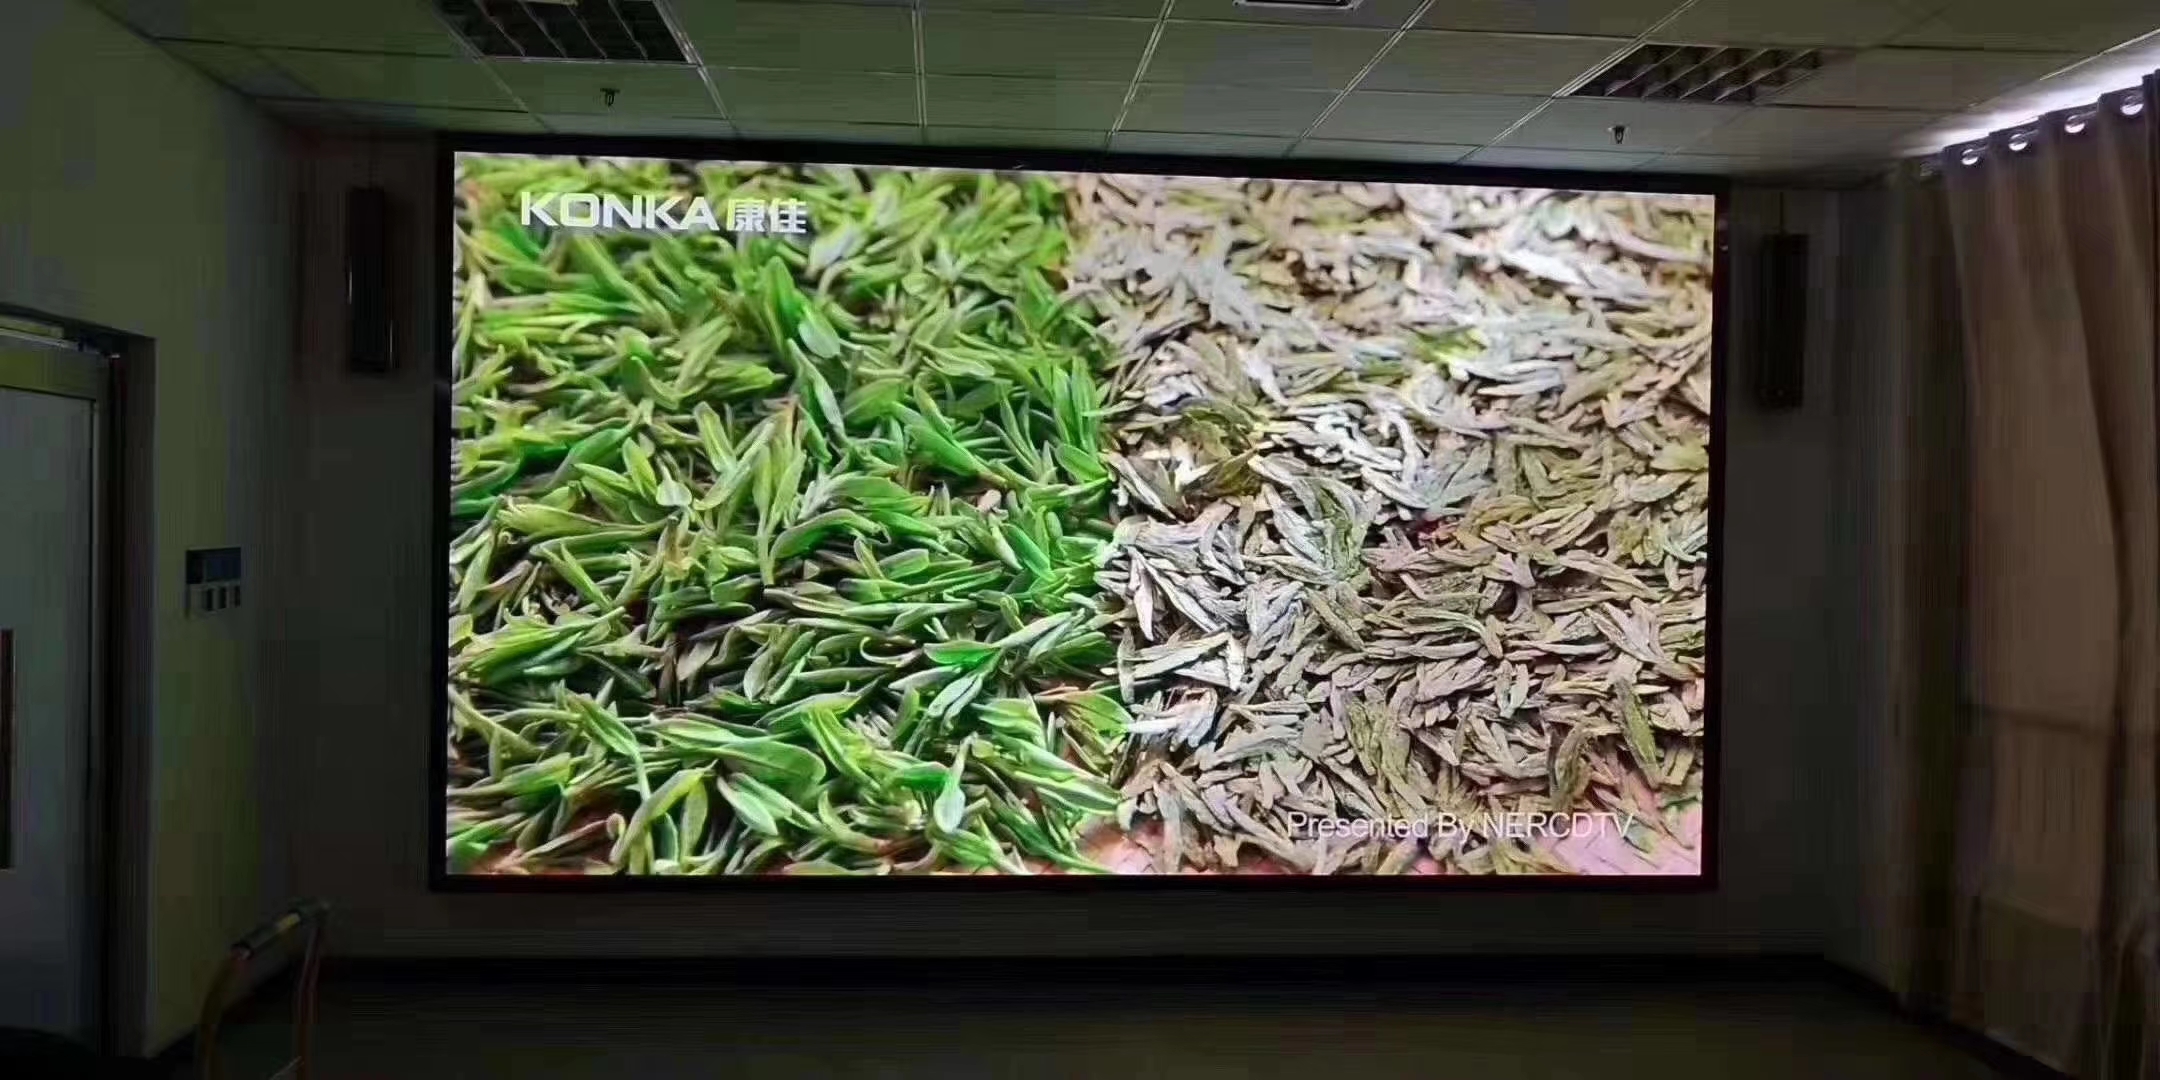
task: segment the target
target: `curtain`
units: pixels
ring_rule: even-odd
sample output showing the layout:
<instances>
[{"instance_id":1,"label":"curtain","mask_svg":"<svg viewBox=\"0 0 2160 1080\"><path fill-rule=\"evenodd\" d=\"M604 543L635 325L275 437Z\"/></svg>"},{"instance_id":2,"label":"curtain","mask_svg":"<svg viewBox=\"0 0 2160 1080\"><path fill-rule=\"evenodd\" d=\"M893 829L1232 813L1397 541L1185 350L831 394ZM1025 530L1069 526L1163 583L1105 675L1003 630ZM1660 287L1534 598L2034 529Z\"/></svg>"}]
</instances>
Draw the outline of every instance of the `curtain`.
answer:
<instances>
[{"instance_id":1,"label":"curtain","mask_svg":"<svg viewBox=\"0 0 2160 1080\"><path fill-rule=\"evenodd\" d=\"M1905 992L1910 1000L2081 1078L2160 1080L2160 811L2155 730L2160 708L2160 397L2155 336L2160 320L2156 81L1942 154L1928 179L1898 192L1910 410L1900 448L1909 473L1898 618L1907 826L1913 833Z\"/></svg>"}]
</instances>

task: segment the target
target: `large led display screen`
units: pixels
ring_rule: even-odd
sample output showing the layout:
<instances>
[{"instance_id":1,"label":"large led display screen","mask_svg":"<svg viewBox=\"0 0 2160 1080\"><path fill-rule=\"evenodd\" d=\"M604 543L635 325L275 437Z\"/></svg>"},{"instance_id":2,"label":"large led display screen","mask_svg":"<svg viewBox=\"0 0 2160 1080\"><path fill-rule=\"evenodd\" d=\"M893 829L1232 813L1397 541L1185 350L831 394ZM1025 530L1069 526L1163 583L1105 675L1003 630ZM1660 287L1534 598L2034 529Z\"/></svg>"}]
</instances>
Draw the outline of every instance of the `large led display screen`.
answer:
<instances>
[{"instance_id":1,"label":"large led display screen","mask_svg":"<svg viewBox=\"0 0 2160 1080\"><path fill-rule=\"evenodd\" d=\"M1498 877L1704 879L1711 747L1717 206L1714 195L1436 183L591 156L539 148L450 156L449 367L441 567L447 621L437 768L441 881L716 879L792 875L1402 876L1439 886Z\"/></svg>"}]
</instances>

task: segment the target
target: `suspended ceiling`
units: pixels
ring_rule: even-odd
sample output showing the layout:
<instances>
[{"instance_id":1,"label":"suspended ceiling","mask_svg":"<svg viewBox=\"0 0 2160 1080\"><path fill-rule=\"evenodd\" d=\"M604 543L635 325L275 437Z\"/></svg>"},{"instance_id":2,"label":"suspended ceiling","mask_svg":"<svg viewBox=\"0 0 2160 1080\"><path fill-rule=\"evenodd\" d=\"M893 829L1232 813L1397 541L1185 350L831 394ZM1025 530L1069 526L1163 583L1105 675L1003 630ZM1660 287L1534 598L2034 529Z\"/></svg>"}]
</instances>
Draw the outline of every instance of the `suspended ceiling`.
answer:
<instances>
[{"instance_id":1,"label":"suspended ceiling","mask_svg":"<svg viewBox=\"0 0 2160 1080\"><path fill-rule=\"evenodd\" d=\"M624 134L1332 158L1694 173L1856 175L2111 63L2159 41L2160 5L2140 0L1362 0L1348 11L1323 13L1216 0L661 0L689 62L663 66L481 59L427 0L95 0L107 11L184 60L292 121L496 132ZM1617 57L1644 42L1823 48L1823 68L1765 103L1737 105L1566 96Z\"/></svg>"}]
</instances>

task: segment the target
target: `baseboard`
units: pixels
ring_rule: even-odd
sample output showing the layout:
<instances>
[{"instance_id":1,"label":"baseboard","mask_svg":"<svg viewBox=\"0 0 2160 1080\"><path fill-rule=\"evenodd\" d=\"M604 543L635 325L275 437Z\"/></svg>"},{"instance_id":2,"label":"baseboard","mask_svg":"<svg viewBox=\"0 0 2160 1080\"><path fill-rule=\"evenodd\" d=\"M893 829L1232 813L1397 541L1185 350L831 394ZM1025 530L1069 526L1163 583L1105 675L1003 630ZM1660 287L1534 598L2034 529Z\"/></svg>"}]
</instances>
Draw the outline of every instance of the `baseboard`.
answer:
<instances>
[{"instance_id":1,"label":"baseboard","mask_svg":"<svg viewBox=\"0 0 2160 1080\"><path fill-rule=\"evenodd\" d=\"M1166 955L1142 957L837 957L741 958L326 957L323 978L367 982L585 984L606 982L762 986L842 986L866 988L921 986L927 966L934 966L941 984L1057 981L1062 985L1361 985L1405 983L1640 985L1646 981L1673 983L1770 982L1827 977L1834 969L1819 957L1800 955L1598 955L1339 956L1290 954L1269 956Z\"/></svg>"}]
</instances>

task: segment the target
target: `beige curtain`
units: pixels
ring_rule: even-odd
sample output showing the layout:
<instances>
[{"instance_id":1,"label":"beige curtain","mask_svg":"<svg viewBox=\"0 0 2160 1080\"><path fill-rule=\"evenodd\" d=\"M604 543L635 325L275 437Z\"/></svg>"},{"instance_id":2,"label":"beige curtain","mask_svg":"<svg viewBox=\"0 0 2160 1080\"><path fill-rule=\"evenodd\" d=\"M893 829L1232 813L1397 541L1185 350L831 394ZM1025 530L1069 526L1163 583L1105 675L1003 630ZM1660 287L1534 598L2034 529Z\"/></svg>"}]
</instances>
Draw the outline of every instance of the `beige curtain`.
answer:
<instances>
[{"instance_id":1,"label":"beige curtain","mask_svg":"<svg viewBox=\"0 0 2160 1080\"><path fill-rule=\"evenodd\" d=\"M2117 97L1943 154L1927 187L1904 198L1908 291L1921 318L1932 306L1946 325L1913 336L1912 364L1937 366L1915 391L1908 453L1918 476L1905 570L1910 815L1917 839L1909 995L1917 1002L2079 1077L2160 1079L2160 966L2160 811L2154 718L2160 714L2160 399L2155 370L2160 278L2156 271L2154 84L2137 99Z\"/></svg>"}]
</instances>

